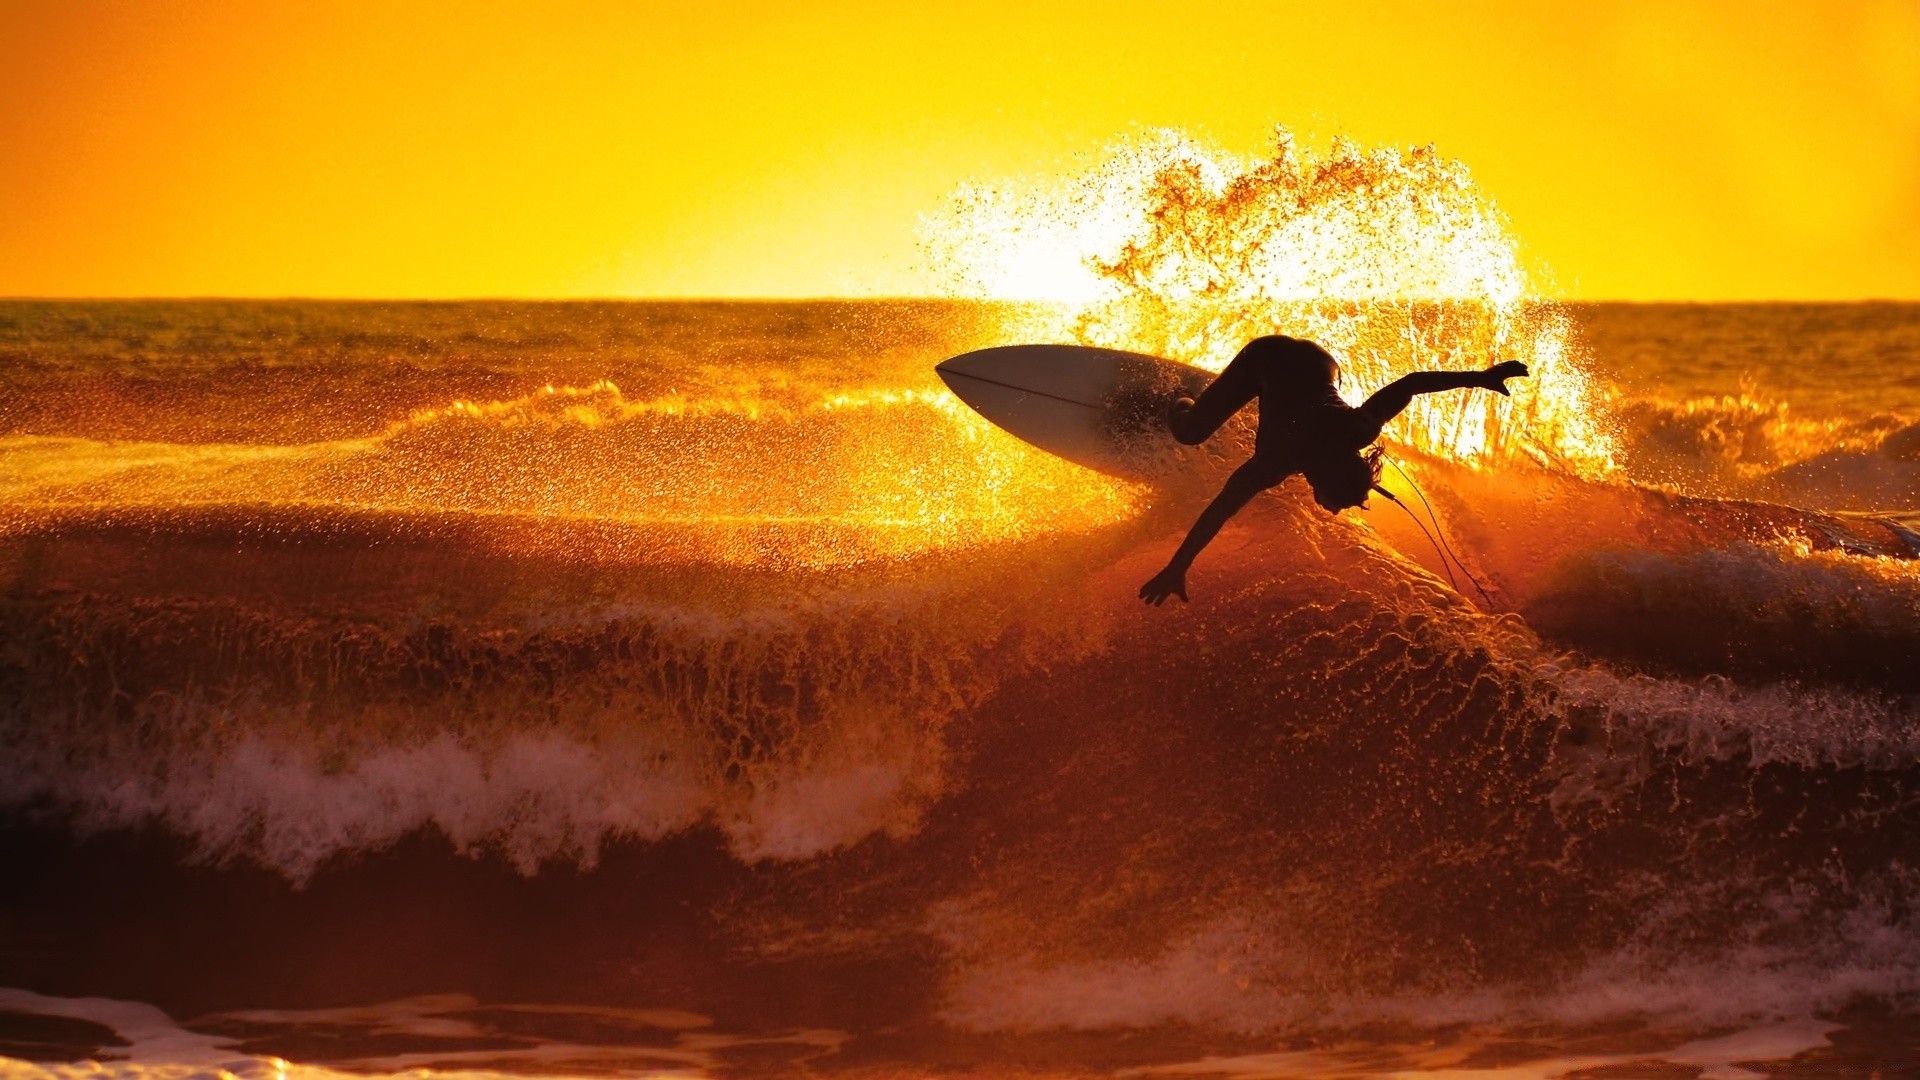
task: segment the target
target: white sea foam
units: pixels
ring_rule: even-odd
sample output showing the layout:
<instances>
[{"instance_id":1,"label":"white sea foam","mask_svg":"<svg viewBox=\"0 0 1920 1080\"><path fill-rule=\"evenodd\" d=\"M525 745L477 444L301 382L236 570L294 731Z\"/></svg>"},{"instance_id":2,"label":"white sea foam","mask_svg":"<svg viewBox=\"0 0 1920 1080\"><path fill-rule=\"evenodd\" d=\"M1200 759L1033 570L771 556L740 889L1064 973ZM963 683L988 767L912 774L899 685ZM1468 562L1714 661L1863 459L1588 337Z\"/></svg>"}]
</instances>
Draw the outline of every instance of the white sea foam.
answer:
<instances>
[{"instance_id":1,"label":"white sea foam","mask_svg":"<svg viewBox=\"0 0 1920 1080\"><path fill-rule=\"evenodd\" d=\"M298 881L307 879L330 857L381 850L416 832L431 829L463 853L495 852L526 874L557 858L591 867L604 843L617 839L654 840L714 816L722 820L742 859L804 858L844 845L876 831L911 832L933 777L907 761L880 757L781 776L766 773L739 788L721 784L676 755L643 745L599 746L565 736L518 735L486 751L443 735L418 746L378 749L345 766L324 764L311 749L293 750L249 738L215 756L174 755L162 770L131 771L125 762L102 762L84 769L16 757L0 786L0 800L21 804L47 799L67 808L81 830L134 827L156 822L193 841L207 858L252 857Z\"/></svg>"}]
</instances>

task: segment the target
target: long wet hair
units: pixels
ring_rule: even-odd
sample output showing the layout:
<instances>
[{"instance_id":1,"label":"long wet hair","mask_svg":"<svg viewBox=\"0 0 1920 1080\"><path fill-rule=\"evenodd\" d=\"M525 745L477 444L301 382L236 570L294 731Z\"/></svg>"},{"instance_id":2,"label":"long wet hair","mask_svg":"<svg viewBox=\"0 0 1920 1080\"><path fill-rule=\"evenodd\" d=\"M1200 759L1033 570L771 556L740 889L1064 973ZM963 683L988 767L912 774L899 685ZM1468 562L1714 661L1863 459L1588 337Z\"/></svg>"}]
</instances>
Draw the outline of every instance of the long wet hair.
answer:
<instances>
[{"instance_id":1,"label":"long wet hair","mask_svg":"<svg viewBox=\"0 0 1920 1080\"><path fill-rule=\"evenodd\" d=\"M1364 506L1369 493L1380 481L1384 464L1383 449L1375 444L1356 452L1331 454L1308 463L1301 472L1314 490L1316 498L1322 505L1343 508L1349 506Z\"/></svg>"}]
</instances>

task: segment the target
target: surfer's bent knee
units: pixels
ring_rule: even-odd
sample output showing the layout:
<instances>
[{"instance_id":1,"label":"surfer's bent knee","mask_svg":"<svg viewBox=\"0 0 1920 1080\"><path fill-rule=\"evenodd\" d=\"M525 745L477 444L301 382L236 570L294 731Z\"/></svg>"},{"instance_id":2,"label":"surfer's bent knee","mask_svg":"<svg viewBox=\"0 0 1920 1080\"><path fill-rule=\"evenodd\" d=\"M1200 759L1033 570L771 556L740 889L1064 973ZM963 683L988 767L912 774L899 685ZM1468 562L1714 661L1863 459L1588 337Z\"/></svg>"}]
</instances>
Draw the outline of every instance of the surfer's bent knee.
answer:
<instances>
[{"instance_id":1,"label":"surfer's bent knee","mask_svg":"<svg viewBox=\"0 0 1920 1080\"><path fill-rule=\"evenodd\" d=\"M1210 433L1203 430L1201 425L1194 421L1195 403L1193 398L1182 396L1169 406L1167 416L1168 429L1178 443L1191 446L1204 442Z\"/></svg>"}]
</instances>

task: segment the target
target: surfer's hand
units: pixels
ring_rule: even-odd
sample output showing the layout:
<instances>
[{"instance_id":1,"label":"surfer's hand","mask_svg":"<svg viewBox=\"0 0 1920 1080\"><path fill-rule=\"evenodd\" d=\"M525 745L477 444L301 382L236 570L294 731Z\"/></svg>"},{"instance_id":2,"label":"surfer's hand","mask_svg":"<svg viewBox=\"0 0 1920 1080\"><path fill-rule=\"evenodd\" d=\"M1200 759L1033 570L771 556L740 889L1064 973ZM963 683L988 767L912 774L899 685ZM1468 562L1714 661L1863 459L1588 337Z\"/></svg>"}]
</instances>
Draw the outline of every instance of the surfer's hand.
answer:
<instances>
[{"instance_id":1,"label":"surfer's hand","mask_svg":"<svg viewBox=\"0 0 1920 1080\"><path fill-rule=\"evenodd\" d=\"M1184 602L1188 602L1184 570L1170 565L1142 586L1138 595L1145 603L1158 607L1170 596L1176 595Z\"/></svg>"},{"instance_id":2,"label":"surfer's hand","mask_svg":"<svg viewBox=\"0 0 1920 1080\"><path fill-rule=\"evenodd\" d=\"M1511 360L1490 367L1485 373L1487 380L1486 387L1507 396L1510 392L1505 385L1506 378L1526 377L1530 374L1526 365L1519 361Z\"/></svg>"}]
</instances>

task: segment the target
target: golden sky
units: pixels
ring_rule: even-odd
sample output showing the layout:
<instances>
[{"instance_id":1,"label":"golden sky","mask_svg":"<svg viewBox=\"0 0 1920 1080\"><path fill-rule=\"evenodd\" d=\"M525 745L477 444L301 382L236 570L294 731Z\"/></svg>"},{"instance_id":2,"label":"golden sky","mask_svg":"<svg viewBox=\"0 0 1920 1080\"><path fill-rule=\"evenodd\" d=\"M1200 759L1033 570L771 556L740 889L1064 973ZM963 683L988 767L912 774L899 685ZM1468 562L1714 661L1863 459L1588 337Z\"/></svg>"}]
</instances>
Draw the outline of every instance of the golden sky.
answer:
<instances>
[{"instance_id":1,"label":"golden sky","mask_svg":"<svg viewBox=\"0 0 1920 1080\"><path fill-rule=\"evenodd\" d=\"M1338 134L1368 145L1430 144L1467 164L1563 294L1589 298L1920 298L1920 0L1690 3L1287 3L980 0L969 3L325 3L0 0L0 295L613 296L805 296L927 293L915 224L961 182L1068 173L1117 136L1149 126L1179 126L1234 150L1259 151L1281 123L1315 146Z\"/></svg>"}]
</instances>

